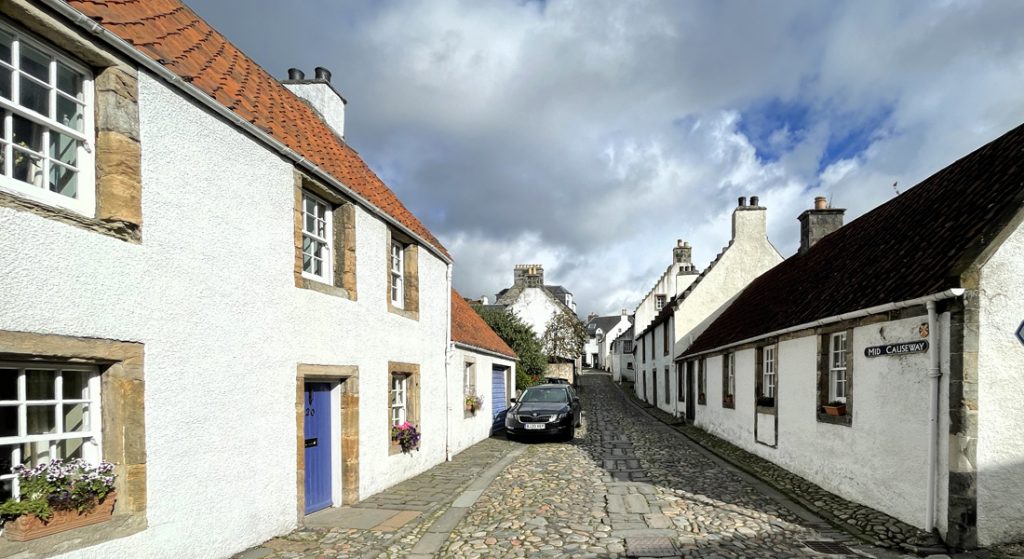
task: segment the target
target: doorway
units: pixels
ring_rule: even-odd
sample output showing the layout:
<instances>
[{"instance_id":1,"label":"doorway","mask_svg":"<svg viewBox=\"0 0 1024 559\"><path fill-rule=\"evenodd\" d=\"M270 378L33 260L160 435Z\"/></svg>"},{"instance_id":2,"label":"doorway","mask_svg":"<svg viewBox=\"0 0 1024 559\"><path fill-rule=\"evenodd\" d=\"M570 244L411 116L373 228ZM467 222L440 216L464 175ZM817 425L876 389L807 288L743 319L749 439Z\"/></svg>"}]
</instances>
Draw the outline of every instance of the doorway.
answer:
<instances>
[{"instance_id":1,"label":"doorway","mask_svg":"<svg viewBox=\"0 0 1024 559\"><path fill-rule=\"evenodd\" d=\"M686 384L687 388L686 397L686 409L685 416L688 423L692 424L695 419L695 402L696 398L695 389L694 361L690 361L686 363Z\"/></svg>"},{"instance_id":2,"label":"doorway","mask_svg":"<svg viewBox=\"0 0 1024 559\"><path fill-rule=\"evenodd\" d=\"M332 426L331 385L327 383L312 382L305 384L304 441L305 491L305 513L308 514L332 505L333 497L332 474L332 453L333 445Z\"/></svg>"}]
</instances>

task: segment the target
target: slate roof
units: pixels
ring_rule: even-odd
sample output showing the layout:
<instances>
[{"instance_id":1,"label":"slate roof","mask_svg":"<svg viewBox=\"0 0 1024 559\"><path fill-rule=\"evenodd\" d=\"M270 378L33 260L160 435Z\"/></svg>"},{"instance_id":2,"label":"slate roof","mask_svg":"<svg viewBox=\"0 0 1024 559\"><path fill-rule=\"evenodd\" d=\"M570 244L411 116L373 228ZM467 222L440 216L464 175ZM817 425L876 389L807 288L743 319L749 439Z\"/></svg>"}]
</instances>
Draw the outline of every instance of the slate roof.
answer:
<instances>
[{"instance_id":1,"label":"slate roof","mask_svg":"<svg viewBox=\"0 0 1024 559\"><path fill-rule=\"evenodd\" d=\"M345 185L429 243L434 249L450 258L445 248L350 147L331 130L308 104L295 95L186 6L177 0L68 0L68 4L96 21L109 31L201 90L220 103L304 157Z\"/></svg>"},{"instance_id":2,"label":"slate roof","mask_svg":"<svg viewBox=\"0 0 1024 559\"><path fill-rule=\"evenodd\" d=\"M452 338L454 342L491 351L508 357L512 359L517 359L517 355L498 334L491 329L487 324L473 309L467 301L453 289L451 293Z\"/></svg>"},{"instance_id":3,"label":"slate roof","mask_svg":"<svg viewBox=\"0 0 1024 559\"><path fill-rule=\"evenodd\" d=\"M938 172L901 194L825 237L804 254L791 257L753 281L683 354L691 355L800 324L882 304L909 300L960 286L960 276L1024 205L1024 126L1020 126Z\"/></svg>"},{"instance_id":4,"label":"slate roof","mask_svg":"<svg viewBox=\"0 0 1024 559\"><path fill-rule=\"evenodd\" d=\"M597 328L600 328L604 334L609 333L614 326L618 324L622 317L620 314L612 316L596 317L589 322L588 321L587 328L588 334L595 335Z\"/></svg>"},{"instance_id":5,"label":"slate roof","mask_svg":"<svg viewBox=\"0 0 1024 559\"><path fill-rule=\"evenodd\" d=\"M621 334L614 341L618 342L619 341L633 341L634 337L634 329L632 325Z\"/></svg>"}]
</instances>

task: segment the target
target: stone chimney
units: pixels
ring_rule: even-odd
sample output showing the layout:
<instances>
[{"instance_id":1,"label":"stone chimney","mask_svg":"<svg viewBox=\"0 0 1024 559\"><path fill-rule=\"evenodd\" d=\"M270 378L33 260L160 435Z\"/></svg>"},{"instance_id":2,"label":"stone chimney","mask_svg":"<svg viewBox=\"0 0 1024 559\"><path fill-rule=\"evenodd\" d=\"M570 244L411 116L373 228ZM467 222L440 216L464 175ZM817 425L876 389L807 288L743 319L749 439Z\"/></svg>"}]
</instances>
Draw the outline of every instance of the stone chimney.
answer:
<instances>
[{"instance_id":1,"label":"stone chimney","mask_svg":"<svg viewBox=\"0 0 1024 559\"><path fill-rule=\"evenodd\" d=\"M758 196L751 196L749 206L746 202L746 197L739 197L737 206L733 213L732 222L732 238L734 242L743 239L766 238L766 208L759 205L759 200Z\"/></svg>"},{"instance_id":2,"label":"stone chimney","mask_svg":"<svg viewBox=\"0 0 1024 559\"><path fill-rule=\"evenodd\" d=\"M622 309L621 310L621 316L626 317L628 317L629 316L628 309L624 308Z\"/></svg>"},{"instance_id":3,"label":"stone chimney","mask_svg":"<svg viewBox=\"0 0 1024 559\"><path fill-rule=\"evenodd\" d=\"M489 300L488 296L484 295L480 297L480 300L482 305L489 305Z\"/></svg>"},{"instance_id":4,"label":"stone chimney","mask_svg":"<svg viewBox=\"0 0 1024 559\"><path fill-rule=\"evenodd\" d=\"M326 124L335 132L338 137L344 138L345 107L347 103L345 99L331 84L331 72L324 67L316 67L314 79L306 79L303 71L292 67L288 71L288 79L283 81L282 84L312 107Z\"/></svg>"},{"instance_id":5,"label":"stone chimney","mask_svg":"<svg viewBox=\"0 0 1024 559\"><path fill-rule=\"evenodd\" d=\"M677 274L681 275L685 274L696 273L696 269L692 262L692 247L688 242L678 239L676 245L673 249L673 264L677 269Z\"/></svg>"},{"instance_id":6,"label":"stone chimney","mask_svg":"<svg viewBox=\"0 0 1024 559\"><path fill-rule=\"evenodd\" d=\"M845 213L845 209L830 208L825 197L820 196L815 198L813 209L806 210L797 218L800 222L800 246L797 254L804 254L815 244L825 236L842 227Z\"/></svg>"},{"instance_id":7,"label":"stone chimney","mask_svg":"<svg viewBox=\"0 0 1024 559\"><path fill-rule=\"evenodd\" d=\"M514 273L514 286L527 287L543 287L544 283L544 275L543 266L539 264L521 264L515 266Z\"/></svg>"},{"instance_id":8,"label":"stone chimney","mask_svg":"<svg viewBox=\"0 0 1024 559\"><path fill-rule=\"evenodd\" d=\"M598 317L597 313L593 312L590 312L587 317L587 321L588 323Z\"/></svg>"}]
</instances>

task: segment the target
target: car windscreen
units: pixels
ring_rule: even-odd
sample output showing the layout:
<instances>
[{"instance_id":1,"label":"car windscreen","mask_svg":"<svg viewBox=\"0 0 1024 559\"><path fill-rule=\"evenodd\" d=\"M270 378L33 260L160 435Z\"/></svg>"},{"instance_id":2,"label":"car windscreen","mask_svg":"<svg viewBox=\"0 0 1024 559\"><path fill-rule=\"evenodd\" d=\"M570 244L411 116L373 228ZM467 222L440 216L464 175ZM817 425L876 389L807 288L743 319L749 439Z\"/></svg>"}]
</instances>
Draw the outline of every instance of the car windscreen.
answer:
<instances>
[{"instance_id":1,"label":"car windscreen","mask_svg":"<svg viewBox=\"0 0 1024 559\"><path fill-rule=\"evenodd\" d=\"M567 403L568 399L566 390L561 388L536 388L532 389L528 389L524 392L519 400L520 402L529 403Z\"/></svg>"}]
</instances>

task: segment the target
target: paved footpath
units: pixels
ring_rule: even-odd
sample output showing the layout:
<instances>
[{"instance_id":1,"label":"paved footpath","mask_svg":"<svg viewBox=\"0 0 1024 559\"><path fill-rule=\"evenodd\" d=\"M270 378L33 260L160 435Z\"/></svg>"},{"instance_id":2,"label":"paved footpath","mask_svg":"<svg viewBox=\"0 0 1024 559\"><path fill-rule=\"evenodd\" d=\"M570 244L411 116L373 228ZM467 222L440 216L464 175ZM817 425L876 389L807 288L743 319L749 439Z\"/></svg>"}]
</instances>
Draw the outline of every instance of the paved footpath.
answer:
<instances>
[{"instance_id":1,"label":"paved footpath","mask_svg":"<svg viewBox=\"0 0 1024 559\"><path fill-rule=\"evenodd\" d=\"M515 444L499 439L485 440L450 461L350 508L335 509L307 522L307 527L240 554L238 558L406 557L410 558L547 557L607 558L644 557L766 558L783 557L910 557L859 543L746 473L739 471L629 402L606 374L584 374L580 394L584 409L584 425L572 443L546 442ZM832 556L812 550L804 542L824 542L840 546Z\"/></svg>"}]
</instances>

